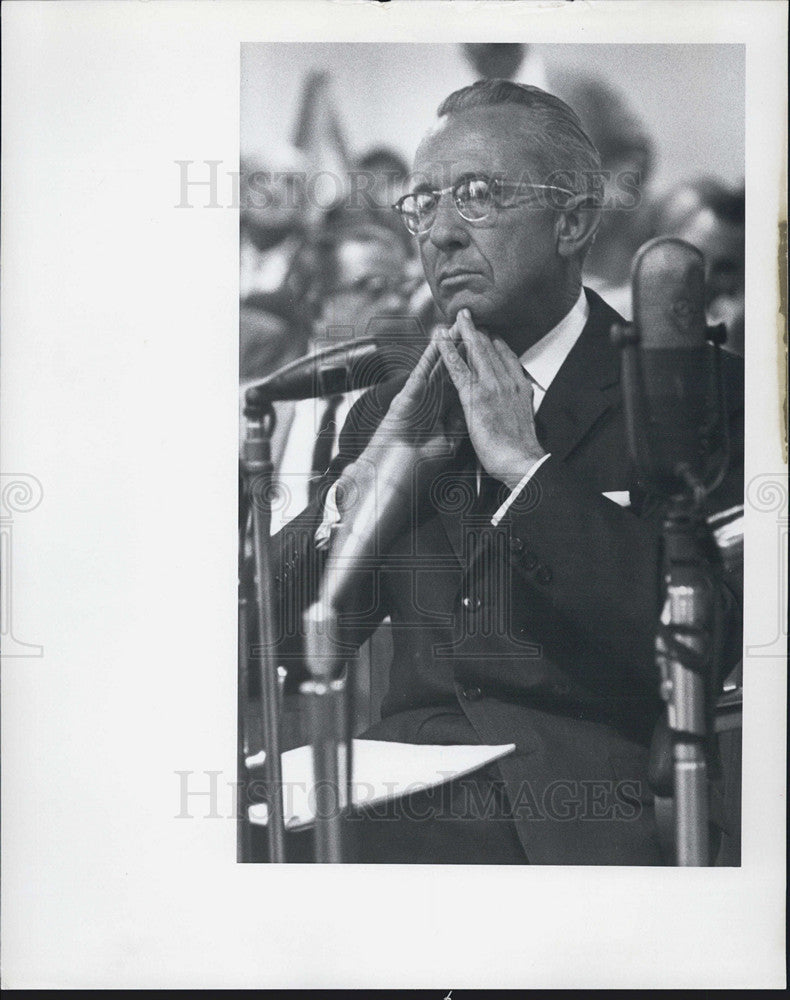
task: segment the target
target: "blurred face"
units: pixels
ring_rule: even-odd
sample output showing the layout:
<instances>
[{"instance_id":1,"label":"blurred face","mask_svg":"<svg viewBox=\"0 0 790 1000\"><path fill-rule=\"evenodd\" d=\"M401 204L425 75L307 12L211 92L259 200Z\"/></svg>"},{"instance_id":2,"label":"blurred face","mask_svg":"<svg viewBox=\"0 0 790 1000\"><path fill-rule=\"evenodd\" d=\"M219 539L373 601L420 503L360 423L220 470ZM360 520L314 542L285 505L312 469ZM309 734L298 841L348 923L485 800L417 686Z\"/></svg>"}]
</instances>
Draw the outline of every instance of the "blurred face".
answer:
<instances>
[{"instance_id":1,"label":"blurred face","mask_svg":"<svg viewBox=\"0 0 790 1000\"><path fill-rule=\"evenodd\" d=\"M278 169L259 161L250 159L242 162L239 194L242 220L253 229L264 230L277 230L300 223L304 212L305 200L304 174L297 170L286 170Z\"/></svg>"},{"instance_id":2,"label":"blurred face","mask_svg":"<svg viewBox=\"0 0 790 1000\"><path fill-rule=\"evenodd\" d=\"M459 310L467 306L477 327L500 334L509 342L508 331L525 326L542 312L542 302L551 300L563 282L563 263L556 251L555 210L537 201L492 208L488 218L470 223L459 215L449 191L441 196L432 228L417 237L423 268L436 302L448 323L453 323ZM529 117L518 108L502 106L464 111L442 118L420 145L416 154L411 188L444 189L465 176L495 176L509 181L530 180L538 184L547 181L528 158Z\"/></svg>"},{"instance_id":3,"label":"blurred face","mask_svg":"<svg viewBox=\"0 0 790 1000\"><path fill-rule=\"evenodd\" d=\"M391 242L387 240L356 240L352 238L339 244L335 257L335 270L330 289L323 299L314 329L314 335L317 340L361 338L374 331L370 329L371 322L379 318L404 314L408 300L407 255L401 244L393 237Z\"/></svg>"},{"instance_id":4,"label":"blurred face","mask_svg":"<svg viewBox=\"0 0 790 1000\"><path fill-rule=\"evenodd\" d=\"M739 354L743 354L745 292L745 277L744 272L745 258L744 231L742 227L717 218L711 209L705 208L694 215L675 235L697 247L704 254L705 262L706 292L708 321L712 324L724 322L728 329L727 348Z\"/></svg>"}]
</instances>

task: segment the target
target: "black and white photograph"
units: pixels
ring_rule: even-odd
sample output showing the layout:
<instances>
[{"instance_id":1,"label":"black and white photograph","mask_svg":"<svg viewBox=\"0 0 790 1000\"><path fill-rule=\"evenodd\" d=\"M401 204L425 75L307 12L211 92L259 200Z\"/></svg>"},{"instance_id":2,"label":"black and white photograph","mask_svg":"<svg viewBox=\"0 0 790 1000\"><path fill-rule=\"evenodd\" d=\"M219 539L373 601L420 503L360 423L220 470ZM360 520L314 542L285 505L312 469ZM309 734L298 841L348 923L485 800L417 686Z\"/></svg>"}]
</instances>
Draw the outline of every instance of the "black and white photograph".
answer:
<instances>
[{"instance_id":1,"label":"black and white photograph","mask_svg":"<svg viewBox=\"0 0 790 1000\"><path fill-rule=\"evenodd\" d=\"M787 2L779 0L91 0L2 2L2 278L0 344L0 616L2 783L0 938L3 989L418 990L442 1000L498 989L752 989L786 987L787 447Z\"/></svg>"},{"instance_id":2,"label":"black and white photograph","mask_svg":"<svg viewBox=\"0 0 790 1000\"><path fill-rule=\"evenodd\" d=\"M744 46L470 43L453 45L251 45L242 47L240 190L240 378L242 386L240 631L243 787L253 799L240 823L242 860L447 864L739 865L745 256ZM689 95L684 114L668 112L677 87Z\"/></svg>"}]
</instances>

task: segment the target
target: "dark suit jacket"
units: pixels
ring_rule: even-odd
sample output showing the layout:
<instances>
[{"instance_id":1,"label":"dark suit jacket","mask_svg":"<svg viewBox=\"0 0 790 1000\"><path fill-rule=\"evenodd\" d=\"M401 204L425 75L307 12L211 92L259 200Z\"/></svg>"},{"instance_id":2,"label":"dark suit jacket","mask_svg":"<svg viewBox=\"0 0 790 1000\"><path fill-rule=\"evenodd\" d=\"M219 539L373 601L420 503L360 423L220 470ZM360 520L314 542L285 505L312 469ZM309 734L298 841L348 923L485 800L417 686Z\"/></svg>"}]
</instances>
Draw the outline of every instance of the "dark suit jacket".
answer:
<instances>
[{"instance_id":1,"label":"dark suit jacket","mask_svg":"<svg viewBox=\"0 0 790 1000\"><path fill-rule=\"evenodd\" d=\"M620 317L589 289L590 319L546 395L538 414L538 434L550 455L495 530L469 512L474 494L465 485L463 470L449 469L436 476L427 499L415 508L409 525L382 554L349 615L349 640L357 642L388 613L392 621L394 653L389 690L374 738L419 741L414 710L433 705L462 710L481 744L516 743L516 752L499 763L527 859L532 863L597 864L661 864L646 771L649 738L662 707L654 651L661 573L661 506L640 490L629 461L621 399L619 354L610 344L610 327ZM278 536L282 655L298 657L299 612L314 594L322 566L312 538L321 510L308 509ZM400 385L388 385L363 397L344 428L340 454L327 476L327 484L359 453ZM742 502L741 444L742 387L736 359L724 357L730 402L734 460L723 484L710 499L713 511ZM729 619L727 663L740 657L738 581L733 579L720 595ZM601 494L630 491L631 507L623 507Z\"/></svg>"}]
</instances>

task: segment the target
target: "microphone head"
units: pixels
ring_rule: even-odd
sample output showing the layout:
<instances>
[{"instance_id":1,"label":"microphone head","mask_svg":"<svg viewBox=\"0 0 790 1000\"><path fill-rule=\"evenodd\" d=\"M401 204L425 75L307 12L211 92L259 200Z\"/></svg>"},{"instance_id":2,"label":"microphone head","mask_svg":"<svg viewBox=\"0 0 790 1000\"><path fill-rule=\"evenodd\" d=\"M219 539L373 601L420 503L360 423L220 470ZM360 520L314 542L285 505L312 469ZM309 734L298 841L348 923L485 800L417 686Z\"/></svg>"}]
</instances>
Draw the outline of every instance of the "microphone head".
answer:
<instances>
[{"instance_id":1,"label":"microphone head","mask_svg":"<svg viewBox=\"0 0 790 1000\"><path fill-rule=\"evenodd\" d=\"M270 402L324 397L342 393L384 380L385 370L381 360L381 354L379 342L371 337L366 339L342 341L290 362L265 378L242 386L247 406L253 408Z\"/></svg>"},{"instance_id":2,"label":"microphone head","mask_svg":"<svg viewBox=\"0 0 790 1000\"><path fill-rule=\"evenodd\" d=\"M705 311L704 257L696 247L674 237L660 237L645 244L636 255L632 269L635 345L624 351L624 364L631 365L630 377L624 380L631 447L639 475L664 495L688 494L692 488L697 494L711 489L720 479L727 460L726 419L717 346L709 342Z\"/></svg>"},{"instance_id":3,"label":"microphone head","mask_svg":"<svg viewBox=\"0 0 790 1000\"><path fill-rule=\"evenodd\" d=\"M706 343L705 290L704 261L702 253L692 245L674 237L659 237L644 244L637 253L632 266L633 307L642 346L646 350L668 348L689 348L700 347Z\"/></svg>"}]
</instances>

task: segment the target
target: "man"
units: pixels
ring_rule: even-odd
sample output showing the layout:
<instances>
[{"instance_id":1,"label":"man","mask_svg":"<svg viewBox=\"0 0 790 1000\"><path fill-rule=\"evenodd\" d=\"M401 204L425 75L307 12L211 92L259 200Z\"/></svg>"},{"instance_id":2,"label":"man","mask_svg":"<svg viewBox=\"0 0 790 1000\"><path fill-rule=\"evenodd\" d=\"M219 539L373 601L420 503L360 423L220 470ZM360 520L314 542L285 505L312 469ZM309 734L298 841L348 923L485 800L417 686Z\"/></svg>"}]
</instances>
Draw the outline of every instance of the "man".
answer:
<instances>
[{"instance_id":1,"label":"man","mask_svg":"<svg viewBox=\"0 0 790 1000\"><path fill-rule=\"evenodd\" d=\"M413 190L398 206L417 242L425 274L448 327L437 333L405 385L387 385L363 397L345 425L338 458L325 479L327 502L307 509L279 537L282 655L299 656L298 621L291 608L313 597L326 559L367 526L358 515L374 492L399 494L377 523L375 561L345 602L344 638L355 643L386 614L391 616L395 651L382 719L366 737L417 743L516 745L516 751L482 772L450 783L440 804L419 802L422 821L367 816L358 823L360 860L444 862L662 864L647 778L648 744L661 707L653 649L659 610L660 520L658 505L638 490L628 456L617 353L610 344L610 328L619 318L596 294L582 289L582 264L599 221L599 160L577 117L563 102L538 89L490 79L448 96L415 156ZM736 468L712 502L722 508L741 495ZM727 638L733 651L739 646L733 596L728 589L717 596L734 627ZM398 467L407 473L392 485Z\"/></svg>"},{"instance_id":2,"label":"man","mask_svg":"<svg viewBox=\"0 0 790 1000\"><path fill-rule=\"evenodd\" d=\"M697 182L683 185L671 194L659 209L657 227L659 233L676 236L696 246L704 255L706 270L707 313L710 324L725 323L728 333L724 348L738 356L744 357L745 269L745 189L730 190L719 182L703 179Z\"/></svg>"},{"instance_id":3,"label":"man","mask_svg":"<svg viewBox=\"0 0 790 1000\"><path fill-rule=\"evenodd\" d=\"M595 242L586 258L585 267L586 283L627 319L632 319L630 276L632 260L640 246L650 238L650 212L647 206L654 161L653 141L640 117L629 104L627 96L615 87L596 78L566 74L561 95L579 115L600 156L605 174L604 195L605 208Z\"/></svg>"},{"instance_id":4,"label":"man","mask_svg":"<svg viewBox=\"0 0 790 1000\"><path fill-rule=\"evenodd\" d=\"M362 188L358 192L363 202L371 208L390 213L393 202L400 194L409 171L408 163L394 150L381 146L375 146L356 159L352 175L356 174L356 182Z\"/></svg>"},{"instance_id":5,"label":"man","mask_svg":"<svg viewBox=\"0 0 790 1000\"><path fill-rule=\"evenodd\" d=\"M410 249L397 229L384 223L378 213L340 206L328 216L315 247L311 280L305 298L304 311L312 317L308 354L339 342L377 334L396 340L400 332L409 340L414 340L414 326L403 329L404 317L408 317L410 293L415 283L410 271ZM324 399L310 399L276 404L276 422L271 451L277 474L278 490L272 517L272 530L274 534L309 504L319 480L337 453L339 432L360 392L355 391Z\"/></svg>"},{"instance_id":6,"label":"man","mask_svg":"<svg viewBox=\"0 0 790 1000\"><path fill-rule=\"evenodd\" d=\"M239 314L240 380L244 382L262 378L271 371L304 353L308 332L306 318L302 309L304 268L300 268L300 252L306 241L304 184L299 179L304 178L307 164L301 153L290 145L259 151L248 151L242 155L239 194L240 207Z\"/></svg>"}]
</instances>

